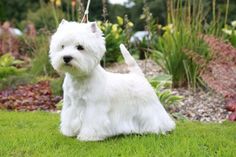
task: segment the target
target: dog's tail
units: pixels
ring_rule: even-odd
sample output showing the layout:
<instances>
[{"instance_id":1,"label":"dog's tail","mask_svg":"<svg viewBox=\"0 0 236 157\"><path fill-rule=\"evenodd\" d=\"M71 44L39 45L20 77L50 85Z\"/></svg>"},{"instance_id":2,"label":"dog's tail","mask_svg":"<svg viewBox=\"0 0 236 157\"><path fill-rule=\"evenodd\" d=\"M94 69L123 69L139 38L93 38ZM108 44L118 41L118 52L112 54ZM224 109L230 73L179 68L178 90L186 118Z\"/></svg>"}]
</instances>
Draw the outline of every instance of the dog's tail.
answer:
<instances>
[{"instance_id":1,"label":"dog's tail","mask_svg":"<svg viewBox=\"0 0 236 157\"><path fill-rule=\"evenodd\" d=\"M144 76L144 75L142 71L135 60L130 54L129 52L123 44L121 44L120 47L121 52L124 58L125 62L128 66L128 68L131 73L135 73L139 75Z\"/></svg>"}]
</instances>

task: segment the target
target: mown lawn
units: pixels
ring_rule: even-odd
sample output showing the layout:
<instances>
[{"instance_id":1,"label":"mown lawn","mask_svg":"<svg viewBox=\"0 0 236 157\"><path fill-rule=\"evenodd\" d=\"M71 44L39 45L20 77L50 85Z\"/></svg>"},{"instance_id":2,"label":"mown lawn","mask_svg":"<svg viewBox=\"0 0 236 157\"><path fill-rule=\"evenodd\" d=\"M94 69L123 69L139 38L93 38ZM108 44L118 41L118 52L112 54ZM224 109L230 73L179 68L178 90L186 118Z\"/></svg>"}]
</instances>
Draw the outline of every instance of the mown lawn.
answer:
<instances>
[{"instance_id":1,"label":"mown lawn","mask_svg":"<svg viewBox=\"0 0 236 157\"><path fill-rule=\"evenodd\" d=\"M0 111L0 156L3 157L12 156L49 157L51 156L60 157L79 156L84 157L104 157L109 156L114 157L118 156L127 157L133 156L138 157L154 157L152 156L175 157L182 156L200 157L207 156L232 157L236 155L236 123L212 124L203 124L196 122L177 122L177 128L173 133L166 135L146 135L142 136L138 135L122 136L114 137L102 142L81 142L73 138L65 137L59 133L58 129L59 123L59 115L57 114L41 112L33 112L29 113Z\"/></svg>"}]
</instances>

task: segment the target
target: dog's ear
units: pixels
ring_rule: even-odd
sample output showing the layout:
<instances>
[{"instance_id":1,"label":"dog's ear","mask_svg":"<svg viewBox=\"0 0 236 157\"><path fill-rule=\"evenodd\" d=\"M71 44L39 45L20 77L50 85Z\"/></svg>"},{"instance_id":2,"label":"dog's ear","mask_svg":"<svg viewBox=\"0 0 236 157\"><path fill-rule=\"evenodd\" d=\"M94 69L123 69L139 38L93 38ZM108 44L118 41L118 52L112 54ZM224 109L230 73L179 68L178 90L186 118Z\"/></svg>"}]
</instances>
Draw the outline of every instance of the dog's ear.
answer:
<instances>
[{"instance_id":1,"label":"dog's ear","mask_svg":"<svg viewBox=\"0 0 236 157\"><path fill-rule=\"evenodd\" d=\"M57 31L62 29L65 24L69 22L68 21L64 19L63 18L57 29Z\"/></svg>"},{"instance_id":2,"label":"dog's ear","mask_svg":"<svg viewBox=\"0 0 236 157\"><path fill-rule=\"evenodd\" d=\"M102 35L103 33L102 32L97 25L96 22L91 22L89 23L91 32L97 34L98 35Z\"/></svg>"},{"instance_id":3,"label":"dog's ear","mask_svg":"<svg viewBox=\"0 0 236 157\"><path fill-rule=\"evenodd\" d=\"M68 21L64 19L62 19L61 23L58 25L61 26L65 24L69 22Z\"/></svg>"},{"instance_id":4,"label":"dog's ear","mask_svg":"<svg viewBox=\"0 0 236 157\"><path fill-rule=\"evenodd\" d=\"M98 29L97 26L96 22L91 22L90 26L91 28L92 33L96 33Z\"/></svg>"}]
</instances>

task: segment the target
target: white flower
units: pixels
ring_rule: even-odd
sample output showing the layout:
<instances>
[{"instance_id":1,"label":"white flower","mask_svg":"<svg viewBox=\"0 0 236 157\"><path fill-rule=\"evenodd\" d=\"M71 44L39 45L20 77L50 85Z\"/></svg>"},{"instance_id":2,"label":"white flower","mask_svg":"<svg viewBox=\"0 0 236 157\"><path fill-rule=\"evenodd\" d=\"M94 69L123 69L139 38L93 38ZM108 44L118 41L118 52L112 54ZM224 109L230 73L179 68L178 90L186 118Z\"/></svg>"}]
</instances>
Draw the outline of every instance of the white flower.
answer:
<instances>
[{"instance_id":1,"label":"white flower","mask_svg":"<svg viewBox=\"0 0 236 157\"><path fill-rule=\"evenodd\" d=\"M174 25L173 24L169 24L163 27L161 28L166 31L170 31L172 34L174 31Z\"/></svg>"},{"instance_id":2,"label":"white flower","mask_svg":"<svg viewBox=\"0 0 236 157\"><path fill-rule=\"evenodd\" d=\"M232 21L231 24L235 29L236 25L236 20L234 21Z\"/></svg>"},{"instance_id":3,"label":"white flower","mask_svg":"<svg viewBox=\"0 0 236 157\"><path fill-rule=\"evenodd\" d=\"M225 34L232 35L232 30L231 30L224 28L222 30Z\"/></svg>"}]
</instances>

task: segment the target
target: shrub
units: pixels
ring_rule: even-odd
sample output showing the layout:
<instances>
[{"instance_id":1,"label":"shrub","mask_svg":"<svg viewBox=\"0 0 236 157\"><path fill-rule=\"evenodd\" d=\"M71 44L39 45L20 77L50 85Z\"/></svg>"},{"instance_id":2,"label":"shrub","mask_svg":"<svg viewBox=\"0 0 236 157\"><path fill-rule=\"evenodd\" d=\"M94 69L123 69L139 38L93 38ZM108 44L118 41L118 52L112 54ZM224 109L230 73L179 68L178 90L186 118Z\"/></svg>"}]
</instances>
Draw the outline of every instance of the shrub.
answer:
<instances>
[{"instance_id":1,"label":"shrub","mask_svg":"<svg viewBox=\"0 0 236 157\"><path fill-rule=\"evenodd\" d=\"M131 34L129 33L131 30L134 24L127 19L125 21L123 18L119 17L117 17L117 23L113 24L108 22L102 23L103 22L98 22L98 25L102 31L103 31L106 42L106 45L107 51L103 59L104 62L109 62L107 63L119 61L122 57L121 58L119 46L122 42L128 43Z\"/></svg>"},{"instance_id":2,"label":"shrub","mask_svg":"<svg viewBox=\"0 0 236 157\"><path fill-rule=\"evenodd\" d=\"M2 89L9 86L13 86L17 84L20 84L24 82L27 82L29 77L25 77L26 73L26 69L22 68L17 68L16 66L22 63L24 61L16 60L15 60L13 56L10 54L8 53L0 57L0 89Z\"/></svg>"},{"instance_id":3,"label":"shrub","mask_svg":"<svg viewBox=\"0 0 236 157\"><path fill-rule=\"evenodd\" d=\"M188 30L182 30L183 26L172 32L171 30L167 30L162 37L159 37L157 44L158 50L153 50L153 57L158 64L163 68L165 72L173 76L172 79L174 87L182 86L187 84L190 86L195 88L199 82L200 65L197 64L189 54L186 54L185 49L192 50L191 52L196 53L202 57L206 62L210 59L210 55L207 44L199 37L197 33L194 33Z\"/></svg>"},{"instance_id":4,"label":"shrub","mask_svg":"<svg viewBox=\"0 0 236 157\"><path fill-rule=\"evenodd\" d=\"M41 35L36 38L36 43L34 53L34 57L31 64L32 64L32 66L30 72L30 73L35 76L44 75L51 76L56 75L56 74L52 67L50 63L49 56L48 51L49 53L49 47L48 49L49 41L48 36L46 35Z\"/></svg>"},{"instance_id":5,"label":"shrub","mask_svg":"<svg viewBox=\"0 0 236 157\"><path fill-rule=\"evenodd\" d=\"M44 28L51 31L52 31L56 29L58 24L58 21L61 21L65 16L62 10L54 7L52 5L42 4L41 3L41 7L35 12L31 11L28 12L27 16L26 21L22 22L24 23L29 22L29 21L35 24L37 30L38 29Z\"/></svg>"},{"instance_id":6,"label":"shrub","mask_svg":"<svg viewBox=\"0 0 236 157\"><path fill-rule=\"evenodd\" d=\"M0 57L0 78L2 78L3 79L8 77L9 76L14 75L18 75L22 73L25 69L19 69L14 66L15 65L20 64L23 62L19 60L15 60L13 56L10 54L8 53Z\"/></svg>"},{"instance_id":7,"label":"shrub","mask_svg":"<svg viewBox=\"0 0 236 157\"><path fill-rule=\"evenodd\" d=\"M171 76L169 75L164 74L150 79L149 81L151 85L152 85L156 92L157 96L158 96L160 101L166 108L170 106L175 104L180 103L183 98L182 96L175 95L171 90L172 81L171 80Z\"/></svg>"},{"instance_id":8,"label":"shrub","mask_svg":"<svg viewBox=\"0 0 236 157\"><path fill-rule=\"evenodd\" d=\"M207 45L202 38L201 33L204 33L203 26L202 22L204 21L204 7L199 1L199 5L195 6L195 5L191 6L189 0L182 4L177 0L177 4L173 2L172 6L177 6L171 9L168 16L169 20L169 24L161 29L164 31L163 35L158 38L158 42L152 45L152 47L157 50L153 50L153 57L158 64L163 68L166 73L172 75L173 86L176 87L189 85L188 86L194 89L198 86L203 84L199 75L204 65L199 65L199 63L195 56L199 57L203 63L210 61L211 55Z\"/></svg>"}]
</instances>

